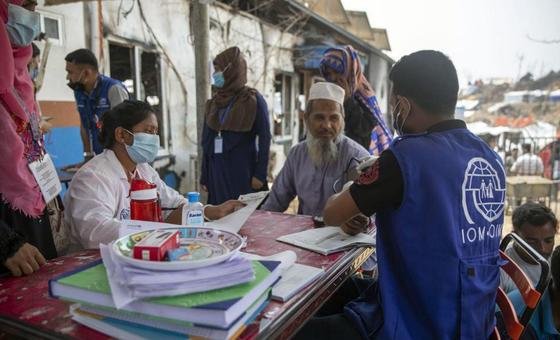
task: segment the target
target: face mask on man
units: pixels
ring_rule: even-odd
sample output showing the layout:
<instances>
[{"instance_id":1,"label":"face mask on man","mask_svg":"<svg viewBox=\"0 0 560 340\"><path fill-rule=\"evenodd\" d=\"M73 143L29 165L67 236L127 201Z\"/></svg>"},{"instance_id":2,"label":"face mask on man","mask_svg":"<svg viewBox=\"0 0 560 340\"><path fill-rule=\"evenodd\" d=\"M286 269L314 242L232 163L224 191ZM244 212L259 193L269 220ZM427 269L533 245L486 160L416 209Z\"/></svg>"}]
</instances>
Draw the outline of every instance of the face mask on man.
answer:
<instances>
[{"instance_id":1,"label":"face mask on man","mask_svg":"<svg viewBox=\"0 0 560 340\"><path fill-rule=\"evenodd\" d=\"M134 140L132 145L125 144L125 147L131 159L137 164L145 163L149 163L153 162L156 156L159 149L160 145L159 135L152 134L140 132L133 133L125 129L126 131L134 136Z\"/></svg>"},{"instance_id":2,"label":"face mask on man","mask_svg":"<svg viewBox=\"0 0 560 340\"><path fill-rule=\"evenodd\" d=\"M410 110L407 114L406 118L403 119L399 127L399 122L398 122L401 117L401 109L399 108L399 104L401 104L405 99L408 103L408 99L404 98L400 97L402 98L397 99L392 113L393 121L393 127L397 133L397 134L401 136L404 135L404 130L403 132L404 125L410 114ZM397 110L398 108L398 112L395 114ZM409 106L410 108L410 103Z\"/></svg>"},{"instance_id":3,"label":"face mask on man","mask_svg":"<svg viewBox=\"0 0 560 340\"><path fill-rule=\"evenodd\" d=\"M80 76L78 80L79 81L69 81L66 85L74 91L85 91L85 86L82 82L82 76L83 72L84 71L80 72Z\"/></svg>"},{"instance_id":4,"label":"face mask on man","mask_svg":"<svg viewBox=\"0 0 560 340\"><path fill-rule=\"evenodd\" d=\"M9 4L8 7L8 20L6 27L11 44L17 47L22 47L30 45L35 37L39 36L40 30L40 17L39 13L27 10L20 6Z\"/></svg>"}]
</instances>

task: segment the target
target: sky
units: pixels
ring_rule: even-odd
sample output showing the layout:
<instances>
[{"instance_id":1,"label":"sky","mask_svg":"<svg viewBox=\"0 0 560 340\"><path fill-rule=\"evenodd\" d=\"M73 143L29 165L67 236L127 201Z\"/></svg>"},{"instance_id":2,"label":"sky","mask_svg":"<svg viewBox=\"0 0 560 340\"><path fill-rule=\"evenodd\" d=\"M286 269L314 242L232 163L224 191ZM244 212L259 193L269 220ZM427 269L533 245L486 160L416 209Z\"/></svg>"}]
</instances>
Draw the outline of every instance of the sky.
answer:
<instances>
[{"instance_id":1,"label":"sky","mask_svg":"<svg viewBox=\"0 0 560 340\"><path fill-rule=\"evenodd\" d=\"M421 49L437 49L448 55L454 61L462 86L471 81L496 77L504 77L516 80L529 71L537 77L546 74L551 70L560 71L560 0L383 0L342 0L345 9L366 11L372 27L387 28L392 51L386 53L396 60L402 56ZM553 44L545 44L531 40L558 40Z\"/></svg>"}]
</instances>

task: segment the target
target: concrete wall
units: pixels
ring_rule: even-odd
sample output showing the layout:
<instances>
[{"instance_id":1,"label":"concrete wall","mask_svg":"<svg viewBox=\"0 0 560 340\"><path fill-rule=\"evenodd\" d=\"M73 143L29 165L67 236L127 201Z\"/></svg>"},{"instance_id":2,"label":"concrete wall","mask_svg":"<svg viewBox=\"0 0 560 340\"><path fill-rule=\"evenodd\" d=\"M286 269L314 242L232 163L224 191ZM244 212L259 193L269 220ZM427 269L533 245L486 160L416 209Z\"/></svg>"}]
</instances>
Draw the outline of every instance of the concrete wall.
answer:
<instances>
[{"instance_id":1,"label":"concrete wall","mask_svg":"<svg viewBox=\"0 0 560 340\"><path fill-rule=\"evenodd\" d=\"M109 56L109 42L130 43L149 50L153 49L159 52L161 58L163 97L163 119L160 134L169 130L171 143L167 146L167 150L161 150L160 154L170 153L176 156L175 172L180 173L185 170L187 176L183 179L181 191L186 191L193 188L194 166L190 161L190 155L196 153L196 142L197 138L196 123L196 114L194 52L189 23L189 2L165 2L140 0L147 24L142 19L138 3L128 0L120 7L120 2L114 1L103 1L103 14L104 32L106 36L105 55ZM125 17L122 9L129 9L132 5L132 11ZM104 67L109 70L108 56ZM186 87L187 97L183 91L182 86ZM178 75L174 72L173 67L178 71Z\"/></svg>"},{"instance_id":2,"label":"concrete wall","mask_svg":"<svg viewBox=\"0 0 560 340\"><path fill-rule=\"evenodd\" d=\"M39 4L39 11L49 12L62 17L64 35L63 44L52 48L47 68L44 87L38 96L45 115L56 116L53 122L56 129L65 128L77 129L79 123L72 92L66 85L64 55L76 49L86 47L92 49L99 59L102 72L110 76L109 53L109 42L129 44L157 50L160 54L162 62L162 86L164 90L163 125L160 131L170 131L171 142L162 153L174 153L177 162L174 169L177 173L186 172L186 176L182 181L181 192L194 188L195 174L195 164L189 160L196 152L196 123L194 54L190 23L189 2L167 2L139 0L148 23L141 18L138 2L131 0L117 1L102 1L103 42L100 46L97 10L97 2L92 2L43 7ZM212 58L226 48L237 44L248 60L248 84L260 91L271 107L274 88L274 77L277 72L293 72L292 49L295 37L261 21L257 18L247 14L230 12L227 7L218 3L208 8L211 21L210 40L210 54ZM51 140L69 143L68 138L59 137L62 130L51 135ZM76 144L82 145L74 130L68 131ZM52 150L65 150L53 146ZM186 88L186 97L181 84Z\"/></svg>"},{"instance_id":3,"label":"concrete wall","mask_svg":"<svg viewBox=\"0 0 560 340\"><path fill-rule=\"evenodd\" d=\"M391 125L389 108L390 84L388 77L391 65L387 60L382 58L375 54L371 54L369 60L369 65L367 77L370 83L373 87L375 91L381 111L385 116L386 121L389 126Z\"/></svg>"}]
</instances>

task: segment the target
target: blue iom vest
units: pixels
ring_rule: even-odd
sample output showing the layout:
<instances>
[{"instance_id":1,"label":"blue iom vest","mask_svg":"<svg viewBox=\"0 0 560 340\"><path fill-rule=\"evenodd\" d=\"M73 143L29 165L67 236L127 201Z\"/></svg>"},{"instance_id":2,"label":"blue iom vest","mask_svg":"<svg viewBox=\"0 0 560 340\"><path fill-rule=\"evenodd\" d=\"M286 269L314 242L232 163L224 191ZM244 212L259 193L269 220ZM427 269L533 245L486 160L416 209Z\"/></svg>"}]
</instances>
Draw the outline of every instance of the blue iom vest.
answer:
<instances>
[{"instance_id":1,"label":"blue iom vest","mask_svg":"<svg viewBox=\"0 0 560 340\"><path fill-rule=\"evenodd\" d=\"M123 84L119 81L103 75L99 75L96 87L93 90L89 95L82 91L74 91L75 98L80 116L81 122L87 133L94 152L96 154L103 152L103 147L100 142L98 137L99 131L98 125L103 113L111 108L111 104L108 97L108 93L110 88L115 85L121 86L125 88Z\"/></svg>"},{"instance_id":2,"label":"blue iom vest","mask_svg":"<svg viewBox=\"0 0 560 340\"><path fill-rule=\"evenodd\" d=\"M487 339L494 327L495 296L499 282L499 261L498 250L502 232L505 196L505 174L500 158L480 139L463 127L444 131L403 137L395 140L390 147L400 166L404 182L403 201L398 209L377 213L377 252L379 276L378 291L348 305L345 311L360 327L363 336L369 336L377 326L377 339ZM382 310L382 323L374 324L376 308Z\"/></svg>"}]
</instances>

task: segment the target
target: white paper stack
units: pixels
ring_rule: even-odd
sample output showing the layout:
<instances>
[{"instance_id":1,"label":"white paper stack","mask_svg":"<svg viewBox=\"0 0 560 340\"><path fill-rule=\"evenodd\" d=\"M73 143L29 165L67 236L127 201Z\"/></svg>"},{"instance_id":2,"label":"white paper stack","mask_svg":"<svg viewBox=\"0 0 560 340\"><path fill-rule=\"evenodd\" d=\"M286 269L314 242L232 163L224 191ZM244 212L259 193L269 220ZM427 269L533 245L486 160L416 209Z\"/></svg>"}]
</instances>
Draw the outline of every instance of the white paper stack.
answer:
<instances>
[{"instance_id":1,"label":"white paper stack","mask_svg":"<svg viewBox=\"0 0 560 340\"><path fill-rule=\"evenodd\" d=\"M111 245L100 244L100 248L102 259L107 271L112 297L116 307L121 308L133 301L148 297L171 296L201 292L228 287L252 281L255 277L251 261L241 256L236 255L225 261L217 264L201 268L173 271L152 270L136 267L128 263L124 263L118 259Z\"/></svg>"}]
</instances>

